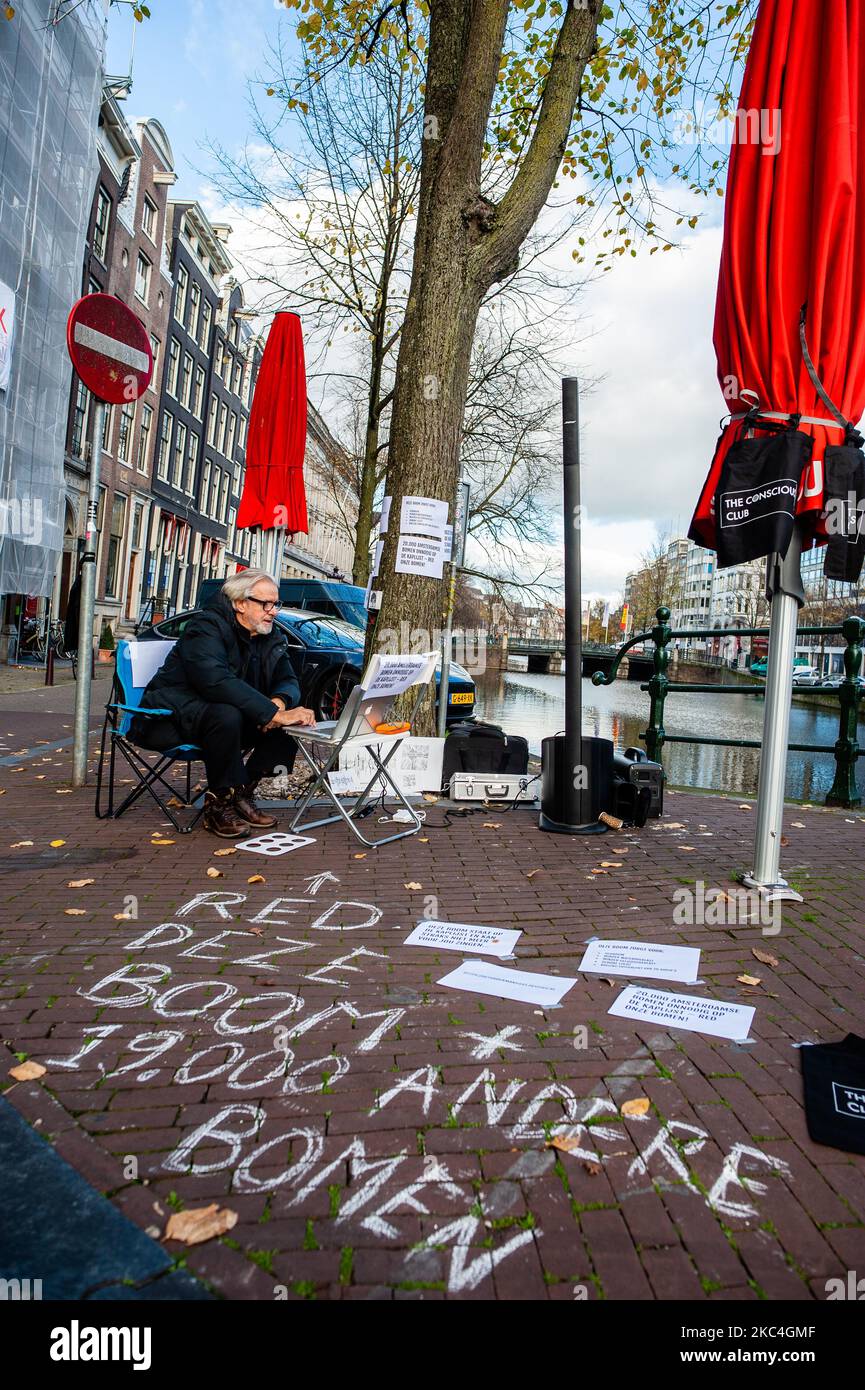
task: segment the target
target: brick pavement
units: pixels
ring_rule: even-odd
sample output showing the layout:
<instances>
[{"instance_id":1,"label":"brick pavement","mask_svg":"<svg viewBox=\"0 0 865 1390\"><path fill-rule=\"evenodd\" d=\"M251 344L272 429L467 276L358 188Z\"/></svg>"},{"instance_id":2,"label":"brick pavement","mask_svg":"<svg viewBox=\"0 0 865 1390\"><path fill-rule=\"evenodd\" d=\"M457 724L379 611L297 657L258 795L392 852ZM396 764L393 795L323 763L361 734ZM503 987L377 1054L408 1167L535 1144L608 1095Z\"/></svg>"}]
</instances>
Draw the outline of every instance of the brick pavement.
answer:
<instances>
[{"instance_id":1,"label":"brick pavement","mask_svg":"<svg viewBox=\"0 0 865 1390\"><path fill-rule=\"evenodd\" d=\"M424 836L362 854L340 826L280 860L213 852L222 845L203 833L179 837L144 805L113 825L92 818L90 793L68 792L69 748L47 753L33 740L31 755L0 770L1 1033L9 1066L22 1053L48 1068L40 1081L9 1085L4 1094L86 1178L146 1230L161 1232L172 1209L218 1201L239 1215L230 1235L197 1248L166 1247L226 1298L824 1299L826 1279L865 1269L865 1160L808 1141L795 1043L865 1032L865 925L860 886L865 816L789 806L783 864L807 901L785 908L778 935L763 936L758 922L678 926L672 896L698 881L725 890L749 857L754 815L732 799L668 794L665 818L643 830L581 840L539 833L531 811L484 812L446 824L444 803L430 805ZM751 1039L744 1045L613 1018L606 1012L620 988L583 976L556 1011L447 990L436 983L460 958L401 943L423 913L448 919L522 928L517 955L526 968L574 975L586 939L595 934L700 946L702 987L676 987L757 1005ZM11 711L0 713L14 750L42 727L39 710ZM623 1102L643 1096L651 1103L643 1117L622 1116ZM571 1153L546 1147L553 1135L579 1138ZM753 946L777 957L777 969L754 960ZM747 971L763 980L751 991L736 980ZM622 865L597 874L602 859Z\"/></svg>"}]
</instances>

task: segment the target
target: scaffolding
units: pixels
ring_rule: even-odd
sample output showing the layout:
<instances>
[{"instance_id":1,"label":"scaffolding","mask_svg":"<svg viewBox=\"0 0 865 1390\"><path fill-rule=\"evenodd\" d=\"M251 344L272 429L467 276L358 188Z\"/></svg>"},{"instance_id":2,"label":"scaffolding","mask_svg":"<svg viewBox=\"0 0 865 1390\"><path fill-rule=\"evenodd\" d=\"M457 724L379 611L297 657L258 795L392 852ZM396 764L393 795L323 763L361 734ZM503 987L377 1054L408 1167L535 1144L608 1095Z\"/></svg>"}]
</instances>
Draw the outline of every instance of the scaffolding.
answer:
<instances>
[{"instance_id":1,"label":"scaffolding","mask_svg":"<svg viewBox=\"0 0 865 1390\"><path fill-rule=\"evenodd\" d=\"M0 19L0 290L7 302L14 294L14 322L9 383L0 393L0 593L49 597L63 540L65 509L64 456L71 378L64 330L71 306L80 297L84 245L97 173L96 138L103 77L108 0L21 0L11 20Z\"/></svg>"}]
</instances>

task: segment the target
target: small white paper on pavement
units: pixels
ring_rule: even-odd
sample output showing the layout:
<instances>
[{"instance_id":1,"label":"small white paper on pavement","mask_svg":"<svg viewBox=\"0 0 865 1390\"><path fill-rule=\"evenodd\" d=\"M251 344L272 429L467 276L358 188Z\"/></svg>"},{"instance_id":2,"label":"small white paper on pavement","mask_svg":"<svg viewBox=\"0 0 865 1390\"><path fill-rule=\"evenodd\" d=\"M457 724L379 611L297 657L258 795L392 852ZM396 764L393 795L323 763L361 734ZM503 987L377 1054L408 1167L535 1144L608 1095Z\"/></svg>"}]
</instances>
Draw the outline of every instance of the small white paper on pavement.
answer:
<instances>
[{"instance_id":1,"label":"small white paper on pavement","mask_svg":"<svg viewBox=\"0 0 865 1390\"><path fill-rule=\"evenodd\" d=\"M487 926L424 919L418 923L404 943L448 950L478 952L503 958L512 955L514 946L522 933L517 929L492 928Z\"/></svg>"},{"instance_id":2,"label":"small white paper on pavement","mask_svg":"<svg viewBox=\"0 0 865 1390\"><path fill-rule=\"evenodd\" d=\"M375 654L368 669L369 681L365 688L366 698L394 697L401 694L423 677L430 661L430 654L417 654L401 655Z\"/></svg>"},{"instance_id":3,"label":"small white paper on pavement","mask_svg":"<svg viewBox=\"0 0 865 1390\"><path fill-rule=\"evenodd\" d=\"M400 517L400 532L432 536L444 542L446 526L448 521L448 503L438 499L414 496L408 496L402 498Z\"/></svg>"},{"instance_id":4,"label":"small white paper on pavement","mask_svg":"<svg viewBox=\"0 0 865 1390\"><path fill-rule=\"evenodd\" d=\"M576 978L545 975L531 972L514 970L480 961L464 961L459 967L438 981L441 985L470 992L492 995L502 998L549 1007L559 1004L560 1000L577 982Z\"/></svg>"},{"instance_id":5,"label":"small white paper on pavement","mask_svg":"<svg viewBox=\"0 0 865 1390\"><path fill-rule=\"evenodd\" d=\"M285 832L270 832L235 843L238 849L270 856L278 856L315 842L315 837L308 837Z\"/></svg>"},{"instance_id":6,"label":"small white paper on pavement","mask_svg":"<svg viewBox=\"0 0 865 1390\"><path fill-rule=\"evenodd\" d=\"M351 771L336 770L328 773L328 781L332 792L337 795L348 794L355 790L354 784L355 779Z\"/></svg>"},{"instance_id":7,"label":"small white paper on pavement","mask_svg":"<svg viewBox=\"0 0 865 1390\"><path fill-rule=\"evenodd\" d=\"M133 684L136 689L143 689L161 667L175 644L174 640L129 641L129 649Z\"/></svg>"},{"instance_id":8,"label":"small white paper on pavement","mask_svg":"<svg viewBox=\"0 0 865 1390\"><path fill-rule=\"evenodd\" d=\"M695 984L698 977L700 954L699 948L629 941L598 939L590 943L578 968L584 972L620 976L656 978Z\"/></svg>"},{"instance_id":9,"label":"small white paper on pavement","mask_svg":"<svg viewBox=\"0 0 865 1390\"><path fill-rule=\"evenodd\" d=\"M395 568L395 573L416 574L426 577L442 579L444 558L442 539L434 539L401 534L399 538Z\"/></svg>"},{"instance_id":10,"label":"small white paper on pavement","mask_svg":"<svg viewBox=\"0 0 865 1390\"><path fill-rule=\"evenodd\" d=\"M612 1015L698 1032L739 1041L747 1039L755 1011L754 1007L717 1001L712 999L665 992L629 984L607 1012Z\"/></svg>"}]
</instances>

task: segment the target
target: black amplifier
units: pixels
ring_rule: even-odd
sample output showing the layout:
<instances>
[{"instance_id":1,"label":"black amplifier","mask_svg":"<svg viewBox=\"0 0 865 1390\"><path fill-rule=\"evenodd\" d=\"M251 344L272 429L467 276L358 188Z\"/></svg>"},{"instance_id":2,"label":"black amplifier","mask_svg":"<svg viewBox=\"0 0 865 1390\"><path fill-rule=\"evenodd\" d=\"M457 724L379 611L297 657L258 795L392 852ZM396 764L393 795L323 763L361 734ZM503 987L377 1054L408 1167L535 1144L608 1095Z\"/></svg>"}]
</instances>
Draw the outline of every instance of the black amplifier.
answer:
<instances>
[{"instance_id":1,"label":"black amplifier","mask_svg":"<svg viewBox=\"0 0 865 1390\"><path fill-rule=\"evenodd\" d=\"M635 788L648 787L651 798L648 815L652 817L661 817L663 810L664 769L660 763L649 761L643 748L630 747L621 752L614 752L614 776L630 782Z\"/></svg>"}]
</instances>

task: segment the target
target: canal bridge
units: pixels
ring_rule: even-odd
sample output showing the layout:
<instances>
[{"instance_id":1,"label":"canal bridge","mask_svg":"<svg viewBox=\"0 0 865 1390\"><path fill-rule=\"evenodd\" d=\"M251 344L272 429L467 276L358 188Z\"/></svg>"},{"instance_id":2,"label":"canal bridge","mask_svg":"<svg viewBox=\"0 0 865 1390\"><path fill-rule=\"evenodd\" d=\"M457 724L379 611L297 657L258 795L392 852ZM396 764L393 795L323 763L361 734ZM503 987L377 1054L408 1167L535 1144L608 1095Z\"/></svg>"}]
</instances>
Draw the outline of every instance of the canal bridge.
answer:
<instances>
[{"instance_id":1,"label":"canal bridge","mask_svg":"<svg viewBox=\"0 0 865 1390\"><path fill-rule=\"evenodd\" d=\"M525 656L528 661L528 672L560 674L564 664L564 643L560 641L544 640L533 638L511 638L502 649L502 662L506 666L508 656ZM583 641L582 648L582 675L590 677L597 671L609 672L619 649L615 646ZM653 670L653 659L651 653L644 653L631 650L627 657L627 679L645 681L651 677ZM620 668L620 676L625 677L625 672Z\"/></svg>"}]
</instances>

